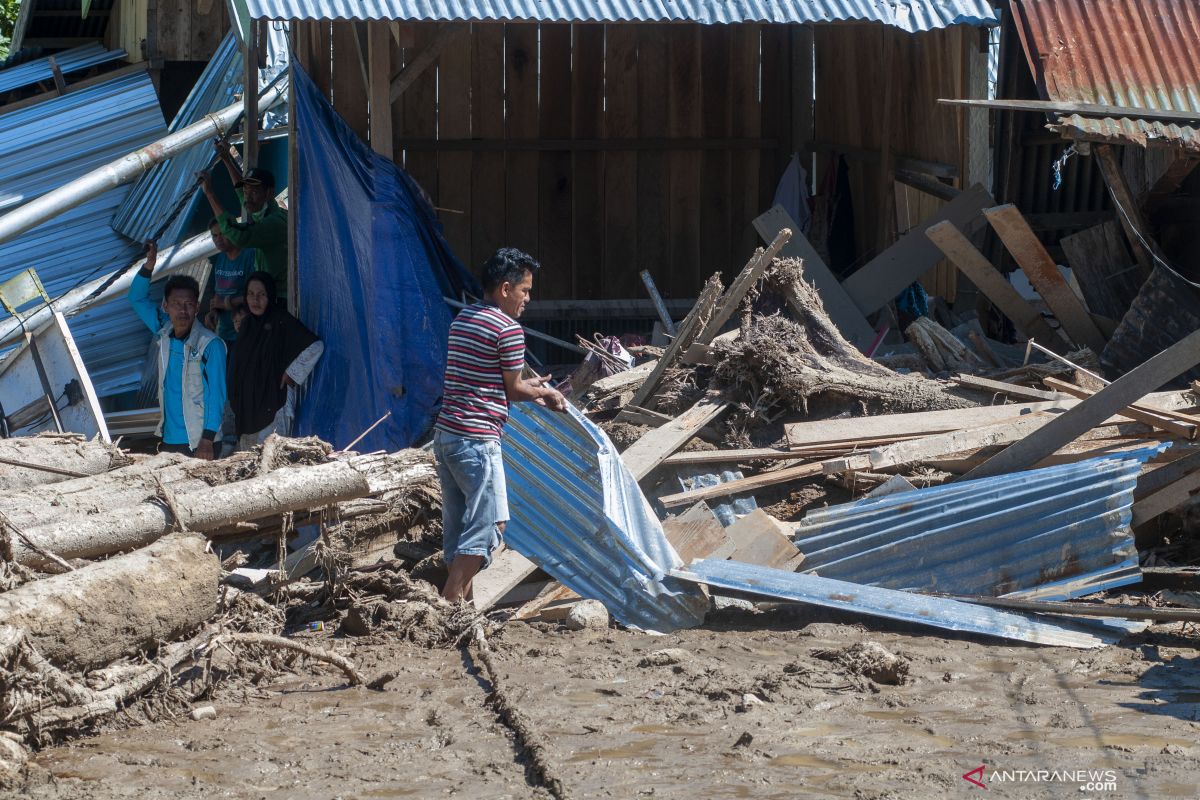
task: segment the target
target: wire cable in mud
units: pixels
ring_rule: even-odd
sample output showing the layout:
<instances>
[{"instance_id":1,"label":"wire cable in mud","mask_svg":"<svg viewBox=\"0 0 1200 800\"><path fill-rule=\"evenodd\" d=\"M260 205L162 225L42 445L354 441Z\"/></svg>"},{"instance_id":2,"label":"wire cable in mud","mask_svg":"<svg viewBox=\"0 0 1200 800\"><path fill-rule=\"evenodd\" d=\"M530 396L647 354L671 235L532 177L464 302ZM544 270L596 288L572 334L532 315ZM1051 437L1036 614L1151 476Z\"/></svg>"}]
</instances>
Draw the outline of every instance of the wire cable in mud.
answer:
<instances>
[{"instance_id":1,"label":"wire cable in mud","mask_svg":"<svg viewBox=\"0 0 1200 800\"><path fill-rule=\"evenodd\" d=\"M466 646L466 652L473 662L483 669L493 689L487 700L499 718L513 733L519 746L528 756L531 771L539 784L549 791L558 800L569 800L563 780L556 775L548 756L545 737L538 733L529 718L517 707L500 674L491 661L491 650L481 625L475 625L471 640Z\"/></svg>"}]
</instances>

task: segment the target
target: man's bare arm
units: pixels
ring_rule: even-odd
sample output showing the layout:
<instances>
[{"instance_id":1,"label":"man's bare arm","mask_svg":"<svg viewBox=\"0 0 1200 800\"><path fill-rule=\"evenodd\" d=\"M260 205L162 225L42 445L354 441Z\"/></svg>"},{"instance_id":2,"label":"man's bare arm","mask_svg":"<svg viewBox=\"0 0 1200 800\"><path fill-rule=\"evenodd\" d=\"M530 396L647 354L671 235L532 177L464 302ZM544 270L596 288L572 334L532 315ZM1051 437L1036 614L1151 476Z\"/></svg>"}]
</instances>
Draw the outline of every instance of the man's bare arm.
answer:
<instances>
[{"instance_id":1,"label":"man's bare arm","mask_svg":"<svg viewBox=\"0 0 1200 800\"><path fill-rule=\"evenodd\" d=\"M543 377L524 378L521 371L502 371L507 398L511 401L533 401L559 412L565 412L568 404L565 397L557 390L543 385L549 380L549 376Z\"/></svg>"}]
</instances>

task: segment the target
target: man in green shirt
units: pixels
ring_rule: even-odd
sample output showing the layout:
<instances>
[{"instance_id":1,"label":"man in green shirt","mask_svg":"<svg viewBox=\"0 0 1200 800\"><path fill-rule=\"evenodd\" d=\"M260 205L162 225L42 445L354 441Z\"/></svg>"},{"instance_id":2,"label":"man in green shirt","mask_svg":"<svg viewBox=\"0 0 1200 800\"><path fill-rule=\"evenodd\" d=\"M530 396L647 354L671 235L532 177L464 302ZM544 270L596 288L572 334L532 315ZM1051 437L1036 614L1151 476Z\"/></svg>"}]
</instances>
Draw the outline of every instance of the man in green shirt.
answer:
<instances>
[{"instance_id":1,"label":"man in green shirt","mask_svg":"<svg viewBox=\"0 0 1200 800\"><path fill-rule=\"evenodd\" d=\"M255 268L268 273L273 277L281 297L287 296L288 250L288 229L287 212L275 202L275 178L269 170L262 168L253 168L244 177L226 148L217 149L249 214L248 222L240 222L237 216L225 210L212 188L209 174L203 171L197 176L224 237L235 246L241 249L252 248L256 249Z\"/></svg>"}]
</instances>

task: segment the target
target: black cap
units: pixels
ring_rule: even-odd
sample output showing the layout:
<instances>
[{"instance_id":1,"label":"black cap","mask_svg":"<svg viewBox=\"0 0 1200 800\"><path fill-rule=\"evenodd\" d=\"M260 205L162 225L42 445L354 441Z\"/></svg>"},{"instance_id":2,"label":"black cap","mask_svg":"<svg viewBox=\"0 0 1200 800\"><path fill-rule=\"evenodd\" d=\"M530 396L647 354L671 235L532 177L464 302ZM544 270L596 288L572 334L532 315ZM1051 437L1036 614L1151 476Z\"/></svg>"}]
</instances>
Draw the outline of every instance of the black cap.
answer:
<instances>
[{"instance_id":1,"label":"black cap","mask_svg":"<svg viewBox=\"0 0 1200 800\"><path fill-rule=\"evenodd\" d=\"M269 170L257 166L244 175L243 179L237 182L234 186L241 187L248 184L275 186L275 179L273 173Z\"/></svg>"}]
</instances>

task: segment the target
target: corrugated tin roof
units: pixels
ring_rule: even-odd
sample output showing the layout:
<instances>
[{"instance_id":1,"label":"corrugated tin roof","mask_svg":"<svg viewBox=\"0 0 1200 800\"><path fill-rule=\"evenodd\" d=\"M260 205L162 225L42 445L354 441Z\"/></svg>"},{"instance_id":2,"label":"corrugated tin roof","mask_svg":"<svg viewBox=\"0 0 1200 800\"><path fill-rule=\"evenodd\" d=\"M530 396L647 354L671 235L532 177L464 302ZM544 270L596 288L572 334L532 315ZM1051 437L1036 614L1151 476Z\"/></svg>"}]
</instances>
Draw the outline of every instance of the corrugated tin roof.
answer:
<instances>
[{"instance_id":1,"label":"corrugated tin roof","mask_svg":"<svg viewBox=\"0 0 1200 800\"><path fill-rule=\"evenodd\" d=\"M160 245L176 244L195 208L204 203L202 196L195 188L195 173L210 166L215 158L211 142L205 141L155 166L135 182L131 194L115 215L112 224L114 229L137 241L148 240L166 220L183 192L191 191L194 195L190 204L163 233L159 240ZM224 38L169 126L169 131L174 132L236 102L242 90L243 58L236 38L230 31ZM264 85L287 66L287 32L272 29L268 38L267 68L260 72L260 84ZM286 115L268 114L265 129L286 123Z\"/></svg>"},{"instance_id":2,"label":"corrugated tin roof","mask_svg":"<svg viewBox=\"0 0 1200 800\"><path fill-rule=\"evenodd\" d=\"M98 43L92 43L55 54L53 58L64 75L79 71L124 58L126 54L124 50L107 50ZM46 80L53 80L53 71L50 64L50 56L26 62L0 71L0 94Z\"/></svg>"},{"instance_id":3,"label":"corrugated tin roof","mask_svg":"<svg viewBox=\"0 0 1200 800\"><path fill-rule=\"evenodd\" d=\"M681 563L635 480L622 463L616 449L601 430L572 407L567 414L559 414L529 403L512 404L503 450L511 518L506 527L504 541L582 597L600 600L619 622L662 632L700 624L707 609L707 599L697 590L666 575Z\"/></svg>"},{"instance_id":4,"label":"corrugated tin roof","mask_svg":"<svg viewBox=\"0 0 1200 800\"><path fill-rule=\"evenodd\" d=\"M166 128L153 85L145 72L118 78L0 116L0 214L164 136ZM114 232L109 225L114 211L124 200L131 187L122 186L70 210L12 240L0 244L0 281L27 267L34 266L51 297L55 297L83 280L132 262L141 246ZM149 334L127 304L118 301L70 319L71 328L98 394L106 396L137 387Z\"/></svg>"},{"instance_id":5,"label":"corrugated tin roof","mask_svg":"<svg viewBox=\"0 0 1200 800\"><path fill-rule=\"evenodd\" d=\"M998 24L999 16L988 0L740 0L736 2L721 0L621 0L612 3L604 0L367 0L358 3L347 0L233 0L231 5L238 30L246 30L242 21L250 18L297 19L478 20L484 21L603 22L795 23L827 23L849 21L881 22L913 33L962 24L982 26Z\"/></svg>"},{"instance_id":6,"label":"corrugated tin roof","mask_svg":"<svg viewBox=\"0 0 1200 800\"><path fill-rule=\"evenodd\" d=\"M1058 620L1015 613L945 598L927 596L732 561L703 560L671 573L678 578L717 587L767 596L954 631L960 631L1040 644L1084 648L1098 648L1111 639Z\"/></svg>"},{"instance_id":7,"label":"corrugated tin roof","mask_svg":"<svg viewBox=\"0 0 1200 800\"><path fill-rule=\"evenodd\" d=\"M805 555L804 570L832 578L892 588L969 595L1013 595L1043 599L1066 599L1140 581L1136 546L1130 528L1132 496L1141 464L1170 446L1163 444L1075 463L872 498L810 512L796 528L795 543Z\"/></svg>"},{"instance_id":8,"label":"corrugated tin roof","mask_svg":"<svg viewBox=\"0 0 1200 800\"><path fill-rule=\"evenodd\" d=\"M1200 9L1194 0L1011 0L1015 21L1031 67L1044 98L1055 101L1089 103L1149 109L1200 112ZM1196 128L1131 119L1097 119L1071 115L1060 117L1051 127L1072 138L1142 145L1175 146L1200 153L1200 139Z\"/></svg>"}]
</instances>

